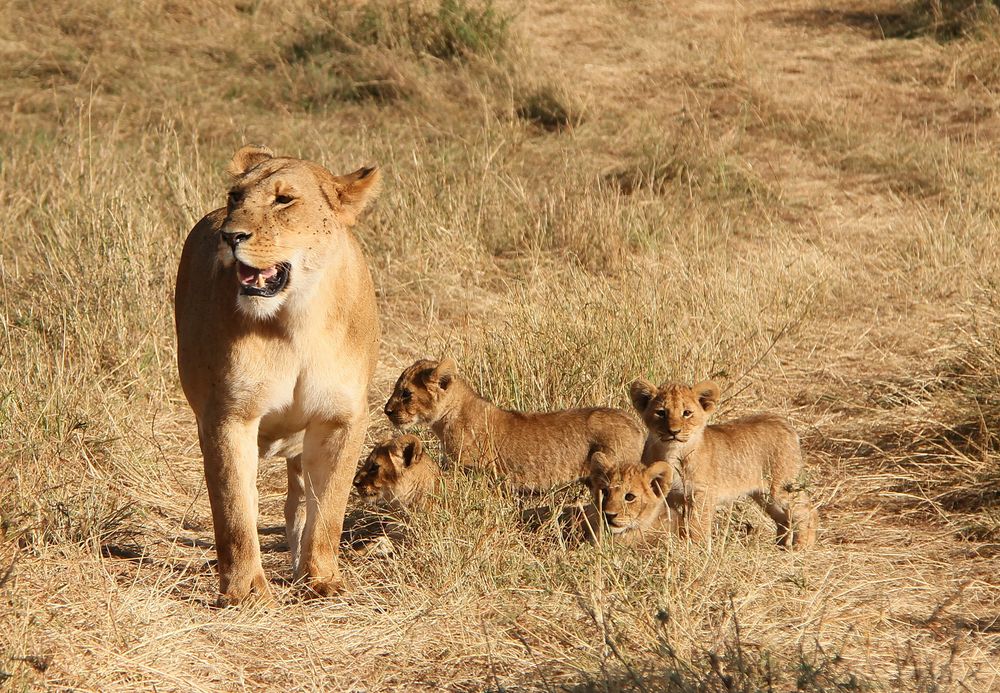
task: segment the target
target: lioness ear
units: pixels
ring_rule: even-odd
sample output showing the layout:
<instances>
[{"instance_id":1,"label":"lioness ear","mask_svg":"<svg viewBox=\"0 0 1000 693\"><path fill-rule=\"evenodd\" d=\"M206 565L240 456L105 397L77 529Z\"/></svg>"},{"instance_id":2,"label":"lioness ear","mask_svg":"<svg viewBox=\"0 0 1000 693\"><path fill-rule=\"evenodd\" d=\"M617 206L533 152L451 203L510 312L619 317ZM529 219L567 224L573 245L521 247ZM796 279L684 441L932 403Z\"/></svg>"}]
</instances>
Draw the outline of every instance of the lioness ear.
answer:
<instances>
[{"instance_id":1,"label":"lioness ear","mask_svg":"<svg viewBox=\"0 0 1000 693\"><path fill-rule=\"evenodd\" d=\"M695 385L692 389L701 406L706 413L710 413L715 410L721 394L720 389L713 381L704 381Z\"/></svg>"},{"instance_id":2,"label":"lioness ear","mask_svg":"<svg viewBox=\"0 0 1000 693\"><path fill-rule=\"evenodd\" d=\"M239 149L234 155L227 167L227 172L236 177L240 176L267 159L273 158L273 152L268 147L260 145L248 145Z\"/></svg>"},{"instance_id":3,"label":"lioness ear","mask_svg":"<svg viewBox=\"0 0 1000 693\"><path fill-rule=\"evenodd\" d=\"M422 443L419 438L412 436L407 436L402 439L405 441L402 450L403 466L408 469L419 456L422 450Z\"/></svg>"},{"instance_id":4,"label":"lioness ear","mask_svg":"<svg viewBox=\"0 0 1000 693\"><path fill-rule=\"evenodd\" d=\"M633 406L640 414L644 413L649 403L657 393L657 388L651 383L643 378L639 378L632 383L630 387L630 396Z\"/></svg>"},{"instance_id":5,"label":"lioness ear","mask_svg":"<svg viewBox=\"0 0 1000 693\"><path fill-rule=\"evenodd\" d=\"M361 213L371 201L375 199L380 191L382 178L380 169L376 166L371 167L363 167L349 174L341 176L331 176L332 190L333 195L328 195L328 199L334 196L340 207L335 209L349 227L353 225Z\"/></svg>"},{"instance_id":6,"label":"lioness ear","mask_svg":"<svg viewBox=\"0 0 1000 693\"><path fill-rule=\"evenodd\" d=\"M654 463L646 469L646 477L654 494L658 497L663 497L670 487L672 482L673 468L668 462L660 460Z\"/></svg>"},{"instance_id":7,"label":"lioness ear","mask_svg":"<svg viewBox=\"0 0 1000 693\"><path fill-rule=\"evenodd\" d=\"M446 390L450 385L457 371L457 363L451 358L446 356L433 371L430 376L430 381L435 382L441 389Z\"/></svg>"}]
</instances>

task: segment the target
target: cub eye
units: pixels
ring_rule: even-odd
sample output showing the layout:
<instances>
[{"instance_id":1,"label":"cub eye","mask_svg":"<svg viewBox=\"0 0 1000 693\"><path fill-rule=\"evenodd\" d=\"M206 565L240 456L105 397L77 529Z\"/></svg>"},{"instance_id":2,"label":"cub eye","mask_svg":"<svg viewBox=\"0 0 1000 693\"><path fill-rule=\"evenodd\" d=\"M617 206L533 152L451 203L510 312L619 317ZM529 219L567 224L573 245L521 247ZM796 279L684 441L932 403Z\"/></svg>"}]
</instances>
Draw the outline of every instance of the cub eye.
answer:
<instances>
[{"instance_id":1,"label":"cub eye","mask_svg":"<svg viewBox=\"0 0 1000 693\"><path fill-rule=\"evenodd\" d=\"M662 409L658 409L655 413L655 417L662 419L666 417L666 410Z\"/></svg>"},{"instance_id":2,"label":"cub eye","mask_svg":"<svg viewBox=\"0 0 1000 693\"><path fill-rule=\"evenodd\" d=\"M626 502L632 502L636 499L636 495L630 492L625 494L624 498Z\"/></svg>"},{"instance_id":3,"label":"cub eye","mask_svg":"<svg viewBox=\"0 0 1000 693\"><path fill-rule=\"evenodd\" d=\"M276 195L275 200L275 205L285 205L290 203L294 201L293 197L286 195Z\"/></svg>"},{"instance_id":4,"label":"cub eye","mask_svg":"<svg viewBox=\"0 0 1000 693\"><path fill-rule=\"evenodd\" d=\"M227 200L229 204L233 205L238 204L242 200L243 196L242 191L236 190L230 190L227 196Z\"/></svg>"},{"instance_id":5,"label":"cub eye","mask_svg":"<svg viewBox=\"0 0 1000 693\"><path fill-rule=\"evenodd\" d=\"M403 389L400 395L401 400L405 402L410 400L412 396L412 392L408 389Z\"/></svg>"},{"instance_id":6,"label":"cub eye","mask_svg":"<svg viewBox=\"0 0 1000 693\"><path fill-rule=\"evenodd\" d=\"M691 410L685 409L682 414L684 418L689 418L691 417L693 413Z\"/></svg>"}]
</instances>

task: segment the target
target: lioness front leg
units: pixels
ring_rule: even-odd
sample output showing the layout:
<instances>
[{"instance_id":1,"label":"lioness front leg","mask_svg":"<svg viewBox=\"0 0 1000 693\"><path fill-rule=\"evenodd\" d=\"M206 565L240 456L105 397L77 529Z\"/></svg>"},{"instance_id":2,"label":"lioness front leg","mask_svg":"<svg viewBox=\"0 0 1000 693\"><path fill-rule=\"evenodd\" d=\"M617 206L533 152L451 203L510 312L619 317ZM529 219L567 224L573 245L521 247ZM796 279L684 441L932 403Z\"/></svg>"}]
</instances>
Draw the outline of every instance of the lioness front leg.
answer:
<instances>
[{"instance_id":1,"label":"lioness front leg","mask_svg":"<svg viewBox=\"0 0 1000 693\"><path fill-rule=\"evenodd\" d=\"M303 444L302 465L306 503L306 517L299 563L295 575L296 579L303 579L317 595L326 596L336 593L342 588L337 556L347 502L363 443L367 420L366 413L349 421L314 423L307 427Z\"/></svg>"},{"instance_id":2,"label":"lioness front leg","mask_svg":"<svg viewBox=\"0 0 1000 693\"><path fill-rule=\"evenodd\" d=\"M256 480L258 461L257 430L259 421L237 421L229 419L215 422L199 423L199 437L203 455L207 487L212 511L220 581L218 604L222 606L238 604L253 593L269 602L273 598L262 568L257 527L258 498Z\"/></svg>"}]
</instances>

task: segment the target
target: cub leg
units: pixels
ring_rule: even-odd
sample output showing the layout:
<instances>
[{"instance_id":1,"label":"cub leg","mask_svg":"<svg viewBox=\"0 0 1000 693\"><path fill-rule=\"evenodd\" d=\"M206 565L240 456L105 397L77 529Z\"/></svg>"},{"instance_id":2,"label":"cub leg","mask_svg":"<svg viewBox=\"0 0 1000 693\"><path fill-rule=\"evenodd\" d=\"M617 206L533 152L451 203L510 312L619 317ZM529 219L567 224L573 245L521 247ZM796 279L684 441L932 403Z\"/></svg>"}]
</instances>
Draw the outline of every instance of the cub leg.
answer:
<instances>
[{"instance_id":1,"label":"cub leg","mask_svg":"<svg viewBox=\"0 0 1000 693\"><path fill-rule=\"evenodd\" d=\"M220 580L218 604L222 606L238 604L252 594L269 601L272 597L262 566L257 529L258 495L256 484L258 460L257 431L259 420L246 421L223 419L199 423L199 438L203 455L207 487L212 511Z\"/></svg>"},{"instance_id":2,"label":"cub leg","mask_svg":"<svg viewBox=\"0 0 1000 693\"><path fill-rule=\"evenodd\" d=\"M811 548L815 544L818 522L818 510L807 500L797 500L789 506L789 517L792 530L792 549Z\"/></svg>"},{"instance_id":3,"label":"cub leg","mask_svg":"<svg viewBox=\"0 0 1000 693\"><path fill-rule=\"evenodd\" d=\"M301 454L286 459L287 471L287 493L284 510L286 540L290 555L293 574L298 573L301 550L301 541L305 524L306 514L304 501L305 495L304 481L302 471Z\"/></svg>"},{"instance_id":4,"label":"cub leg","mask_svg":"<svg viewBox=\"0 0 1000 693\"><path fill-rule=\"evenodd\" d=\"M330 596L343 588L338 565L337 554L343 527L346 506L357 464L362 449L367 422L367 412L347 421L312 423L307 427L303 444L302 465L306 503L306 515L296 579L304 579L311 589L320 596Z\"/></svg>"},{"instance_id":5,"label":"cub leg","mask_svg":"<svg viewBox=\"0 0 1000 693\"><path fill-rule=\"evenodd\" d=\"M787 492L773 488L771 493L760 491L750 494L754 501L769 515L776 525L776 541L778 545L787 548L792 546L792 532L791 519L789 511L789 497Z\"/></svg>"},{"instance_id":6,"label":"cub leg","mask_svg":"<svg viewBox=\"0 0 1000 693\"><path fill-rule=\"evenodd\" d=\"M695 490L685 497L683 526L687 535L694 541L703 541L710 538L717 501L717 495L711 491L701 490Z\"/></svg>"}]
</instances>

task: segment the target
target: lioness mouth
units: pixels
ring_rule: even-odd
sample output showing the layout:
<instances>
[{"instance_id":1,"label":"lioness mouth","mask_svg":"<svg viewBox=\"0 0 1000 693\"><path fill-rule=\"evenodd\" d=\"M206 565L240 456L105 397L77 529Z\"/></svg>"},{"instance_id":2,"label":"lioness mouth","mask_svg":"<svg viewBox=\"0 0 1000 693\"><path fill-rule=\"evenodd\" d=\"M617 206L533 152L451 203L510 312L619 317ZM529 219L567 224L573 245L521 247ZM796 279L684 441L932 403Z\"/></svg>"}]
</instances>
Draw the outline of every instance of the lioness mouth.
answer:
<instances>
[{"instance_id":1,"label":"lioness mouth","mask_svg":"<svg viewBox=\"0 0 1000 693\"><path fill-rule=\"evenodd\" d=\"M237 261L238 276L241 286L241 294L250 296L273 297L285 288L288 282L291 267L286 263L281 263L265 269L258 269Z\"/></svg>"}]
</instances>

